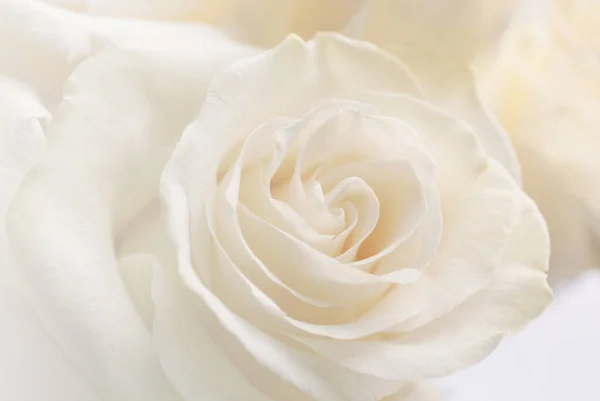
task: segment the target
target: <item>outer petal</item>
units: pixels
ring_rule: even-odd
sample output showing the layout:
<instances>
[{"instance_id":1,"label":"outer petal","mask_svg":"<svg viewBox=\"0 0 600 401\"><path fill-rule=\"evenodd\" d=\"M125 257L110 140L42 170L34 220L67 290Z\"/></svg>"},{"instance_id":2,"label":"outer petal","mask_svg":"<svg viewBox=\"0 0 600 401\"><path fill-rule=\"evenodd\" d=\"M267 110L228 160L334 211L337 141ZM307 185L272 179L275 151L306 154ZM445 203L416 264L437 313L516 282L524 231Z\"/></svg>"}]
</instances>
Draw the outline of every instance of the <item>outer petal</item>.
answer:
<instances>
[{"instance_id":1,"label":"outer petal","mask_svg":"<svg viewBox=\"0 0 600 401\"><path fill-rule=\"evenodd\" d=\"M596 319L600 297L600 274L596 272L587 272L559 292L556 300L541 317L530 325L521 333L513 338L509 338L487 359L478 365L438 381L449 401L548 401L577 400L597 400L600 396L600 390L597 384L597 373L600 368L600 347L597 342L600 335L600 320Z\"/></svg>"},{"instance_id":2,"label":"outer petal","mask_svg":"<svg viewBox=\"0 0 600 401\"><path fill-rule=\"evenodd\" d=\"M119 19L81 14L62 9L34 0L5 0L0 3L0 47L3 53L0 59L0 73L15 77L31 85L39 94L45 106L53 113L62 98L62 88L68 76L79 63L99 49L111 44L135 50L161 50L166 58L187 53L196 54L202 51L209 51L218 54L224 54L232 51L232 44L224 39L223 35L201 24L172 23L137 20L133 19ZM122 5L130 2L118 2ZM172 4L168 1L161 4Z\"/></svg>"},{"instance_id":3,"label":"outer petal","mask_svg":"<svg viewBox=\"0 0 600 401\"><path fill-rule=\"evenodd\" d=\"M157 348L165 372L179 392L186 400L207 399L217 401L234 401L238 400L259 401L268 401L268 397L258 391L228 358L219 345L214 342L204 322L198 318L198 310L194 309L185 296L186 289L180 287L162 270L157 270L153 281L152 294L156 309L156 318L153 331L153 341Z\"/></svg>"},{"instance_id":4,"label":"outer petal","mask_svg":"<svg viewBox=\"0 0 600 401\"><path fill-rule=\"evenodd\" d=\"M42 119L48 116L47 112L32 93L19 83L5 78L0 78L0 174L0 390L0 398L8 400L25 401L36 399L46 399L50 401L96 401L93 394L41 326L36 313L26 299L26 295L17 275L10 265L10 255L7 248L5 233L5 219L7 210L25 174L40 158L44 149L45 140L41 124Z\"/></svg>"},{"instance_id":5,"label":"outer petal","mask_svg":"<svg viewBox=\"0 0 600 401\"><path fill-rule=\"evenodd\" d=\"M10 204L25 174L32 168L42 155L44 150L45 140L42 124L43 120L48 119L49 114L41 104L34 94L23 84L4 77L0 77L0 164L2 168L0 172L0 232L4 232L4 220Z\"/></svg>"},{"instance_id":6,"label":"outer petal","mask_svg":"<svg viewBox=\"0 0 600 401\"><path fill-rule=\"evenodd\" d=\"M47 158L27 178L12 206L9 216L9 236L18 268L23 271L45 325L67 356L105 398L135 400L177 400L177 396L167 380L155 356L149 333L125 290L115 256L114 239L127 225L156 195L160 172L181 132L195 112L199 99L203 99L207 82L226 62L239 56L238 48L223 41L217 54L197 43L197 52L166 52L132 53L115 49L108 49L85 61L68 80L65 99L48 128L49 143Z\"/></svg>"},{"instance_id":7,"label":"outer petal","mask_svg":"<svg viewBox=\"0 0 600 401\"><path fill-rule=\"evenodd\" d=\"M476 130L487 152L507 168L515 178L520 179L519 166L508 136L493 116L481 102L470 67L480 54L488 51L511 16L517 2L513 0L498 2L482 2L474 0L445 1L433 0L371 0L364 10L364 29L361 37L391 51L408 64L423 84L428 99L448 110L470 123Z\"/></svg>"},{"instance_id":8,"label":"outer petal","mask_svg":"<svg viewBox=\"0 0 600 401\"><path fill-rule=\"evenodd\" d=\"M440 0L370 0L367 7L362 11L366 13L364 35L369 39L395 50L426 54L431 58L447 64L452 61L460 63L468 62L484 48L492 43L500 33L519 3L517 0L509 0L501 2L482 2L475 0L444 1Z\"/></svg>"},{"instance_id":9,"label":"outer petal","mask_svg":"<svg viewBox=\"0 0 600 401\"><path fill-rule=\"evenodd\" d=\"M54 107L60 100L62 86L68 75L79 61L92 52L95 47L90 37L83 28L63 20L56 14L42 4L28 1L7 0L0 3L0 49L2 49L2 58L0 58L0 73L15 77L33 86L39 94L44 104L52 111Z\"/></svg>"},{"instance_id":10,"label":"outer petal","mask_svg":"<svg viewBox=\"0 0 600 401\"><path fill-rule=\"evenodd\" d=\"M41 324L37 314L24 296L22 289L14 275L3 270L0 275L0 398L13 401L47 400L52 401L100 401L96 396L93 388L88 386L77 370L72 366ZM7 266L0 266L2 270Z\"/></svg>"},{"instance_id":11,"label":"outer petal","mask_svg":"<svg viewBox=\"0 0 600 401\"><path fill-rule=\"evenodd\" d=\"M547 3L551 12L552 25L557 31L569 44L574 46L587 52L600 50L599 30L600 28L600 5L596 2L589 0L552 0Z\"/></svg>"},{"instance_id":12,"label":"outer petal","mask_svg":"<svg viewBox=\"0 0 600 401\"><path fill-rule=\"evenodd\" d=\"M238 39L264 46L274 46L290 33L295 33L306 39L310 39L316 33L320 31L337 31L345 27L348 22L359 9L363 0L229 0L227 8L222 9L223 13L220 20L214 21L219 25L229 31Z\"/></svg>"}]
</instances>

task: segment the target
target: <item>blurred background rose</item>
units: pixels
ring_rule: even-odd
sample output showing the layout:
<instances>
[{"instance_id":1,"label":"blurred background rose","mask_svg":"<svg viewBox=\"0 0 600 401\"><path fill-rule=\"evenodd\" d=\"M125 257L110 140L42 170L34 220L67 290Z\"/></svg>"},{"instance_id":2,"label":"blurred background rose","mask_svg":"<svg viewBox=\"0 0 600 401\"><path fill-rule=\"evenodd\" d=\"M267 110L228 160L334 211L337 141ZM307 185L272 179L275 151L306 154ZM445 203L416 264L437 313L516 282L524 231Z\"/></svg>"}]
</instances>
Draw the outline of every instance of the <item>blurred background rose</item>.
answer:
<instances>
[{"instance_id":1,"label":"blurred background rose","mask_svg":"<svg viewBox=\"0 0 600 401\"><path fill-rule=\"evenodd\" d=\"M549 225L552 248L550 279L553 285L558 285L585 269L598 265L598 240L600 217L600 62L598 55L600 43L600 3L586 0L536 0L526 4L503 35L495 52L478 66L481 93L492 108L509 134L516 149L522 170L524 188L537 202Z\"/></svg>"}]
</instances>

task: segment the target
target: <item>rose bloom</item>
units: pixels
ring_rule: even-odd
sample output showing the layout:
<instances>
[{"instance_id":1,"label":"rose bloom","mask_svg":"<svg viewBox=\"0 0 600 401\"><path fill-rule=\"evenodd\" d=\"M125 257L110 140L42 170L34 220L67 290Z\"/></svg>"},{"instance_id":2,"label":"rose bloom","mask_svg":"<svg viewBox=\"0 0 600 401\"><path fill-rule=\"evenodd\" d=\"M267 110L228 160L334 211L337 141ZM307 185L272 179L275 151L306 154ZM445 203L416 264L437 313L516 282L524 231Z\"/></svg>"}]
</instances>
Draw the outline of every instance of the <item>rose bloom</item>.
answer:
<instances>
[{"instance_id":1,"label":"rose bloom","mask_svg":"<svg viewBox=\"0 0 600 401\"><path fill-rule=\"evenodd\" d=\"M522 191L509 142L472 93L436 86L424 62L407 65L375 46L334 34L322 34L307 43L294 35L265 53L230 41L217 32L195 25L180 31L180 25L115 20L79 15L38 4L7 3L3 29L18 35L21 52L5 40L0 89L0 155L3 168L0 177L0 314L3 329L0 333L0 396L12 400L110 400L397 401L438 399L438 393L425 382L474 364L490 353L505 335L516 331L541 312L553 296L545 280L550 248L546 226L534 203ZM41 23L39 31L20 29L22 20ZM48 71L30 61L48 62ZM471 86L470 74L459 74ZM194 33L188 42L182 32Z\"/></svg>"},{"instance_id":2,"label":"rose bloom","mask_svg":"<svg viewBox=\"0 0 600 401\"><path fill-rule=\"evenodd\" d=\"M573 0L555 0L544 3L533 2L526 7L504 35L496 53L480 66L481 89L512 139L523 169L523 184L526 191L535 199L548 222L552 240L551 278L555 284L573 276L583 269L598 266L598 242L600 211L598 205L600 182L600 161L598 154L600 143L598 112L600 108L600 62L597 57L600 45L598 41L600 10L597 2Z\"/></svg>"}]
</instances>

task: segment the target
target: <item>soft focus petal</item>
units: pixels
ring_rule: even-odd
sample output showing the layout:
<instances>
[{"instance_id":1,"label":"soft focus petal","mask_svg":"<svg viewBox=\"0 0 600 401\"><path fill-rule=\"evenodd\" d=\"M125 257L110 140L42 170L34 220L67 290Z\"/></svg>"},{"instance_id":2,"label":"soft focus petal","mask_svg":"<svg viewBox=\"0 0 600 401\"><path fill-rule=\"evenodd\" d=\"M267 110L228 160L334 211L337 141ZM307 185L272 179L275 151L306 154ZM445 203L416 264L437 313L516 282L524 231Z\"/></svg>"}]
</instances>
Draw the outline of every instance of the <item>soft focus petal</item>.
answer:
<instances>
[{"instance_id":1,"label":"soft focus petal","mask_svg":"<svg viewBox=\"0 0 600 401\"><path fill-rule=\"evenodd\" d=\"M586 52L593 51L600 49L599 31L600 27L600 4L592 0L552 0L548 1L551 12L552 25L556 30L569 44Z\"/></svg>"},{"instance_id":2,"label":"soft focus petal","mask_svg":"<svg viewBox=\"0 0 600 401\"><path fill-rule=\"evenodd\" d=\"M398 52L417 53L425 54L433 60L441 61L446 65L454 63L467 63L483 48L490 45L502 31L518 4L518 0L510 0L499 2L484 2L473 0L446 1L442 0L370 0L366 9L366 20L363 34L367 39Z\"/></svg>"},{"instance_id":3,"label":"soft focus petal","mask_svg":"<svg viewBox=\"0 0 600 401\"><path fill-rule=\"evenodd\" d=\"M116 17L163 20L176 20L188 22L201 22L208 23L225 31L240 41L262 46L274 46L292 32L308 40L319 31L336 31L342 29L357 11L363 0L168 0L129 0L125 2L117 0L44 0L44 2L83 13Z\"/></svg>"},{"instance_id":4,"label":"soft focus petal","mask_svg":"<svg viewBox=\"0 0 600 401\"><path fill-rule=\"evenodd\" d=\"M49 115L33 93L21 84L1 77L0 82L0 248L0 336L0 398L8 400L23 401L38 399L46 399L50 401L97 401L83 379L64 357L62 353L43 328L34 309L28 302L26 293L10 263L10 254L8 250L5 235L5 219L8 208L27 171L32 168L42 155L45 143L42 123Z\"/></svg>"},{"instance_id":5,"label":"soft focus petal","mask_svg":"<svg viewBox=\"0 0 600 401\"><path fill-rule=\"evenodd\" d=\"M0 396L2 400L20 401L42 400L53 401L101 401L96 397L93 387L89 387L74 366L70 364L58 346L50 337L40 322L37 314L23 295L21 286L17 284L17 280L5 272L0 272Z\"/></svg>"},{"instance_id":6,"label":"soft focus petal","mask_svg":"<svg viewBox=\"0 0 600 401\"><path fill-rule=\"evenodd\" d=\"M83 62L69 79L64 100L48 128L48 153L46 159L29 175L14 202L9 217L9 235L17 266L25 274L46 327L65 353L104 397L120 399L179 400L158 364L147 328L137 312L122 281L114 249L114 239L142 209L156 197L160 172L179 136L203 99L208 80L227 62L239 56L240 49L223 41L217 53L212 51L218 44L211 41L205 48L200 41L196 46L197 51L180 53L175 51L134 53L110 48Z\"/></svg>"},{"instance_id":7,"label":"soft focus petal","mask_svg":"<svg viewBox=\"0 0 600 401\"><path fill-rule=\"evenodd\" d=\"M52 111L60 99L64 82L76 64L95 49L92 38L86 32L84 28L62 20L60 16L40 3L27 1L7 0L0 3L0 46L2 53L0 60L0 73L15 77L31 85L39 94L44 104Z\"/></svg>"},{"instance_id":8,"label":"soft focus petal","mask_svg":"<svg viewBox=\"0 0 600 401\"><path fill-rule=\"evenodd\" d=\"M202 52L214 53L217 60L227 59L234 49L242 55L250 53L250 49L242 50L243 46L226 40L223 35L205 25L115 18L81 14L55 7L36 0L5 0L0 3L0 47L4 53L0 61L0 73L15 77L31 85L39 94L45 106L53 113L60 102L64 83L69 75L80 62L95 52L107 46L114 45L136 51L162 51L164 57L180 57L187 54L196 56ZM168 1L161 4L172 4ZM118 4L129 4L127 1Z\"/></svg>"},{"instance_id":9,"label":"soft focus petal","mask_svg":"<svg viewBox=\"0 0 600 401\"><path fill-rule=\"evenodd\" d=\"M594 10L586 0L554 1L546 2L535 1L528 3L503 37L497 52L478 66L480 90L511 137L523 168L524 188L538 203L548 223L553 243L551 280L557 284L582 270L598 265L599 257L597 250L600 221L600 211L597 200L600 195L600 164L597 154L600 144L598 132L600 100L600 63L597 57L598 47L594 48L579 30L589 30L594 25L585 22L586 9L590 6L589 17L593 21Z\"/></svg>"},{"instance_id":10,"label":"soft focus petal","mask_svg":"<svg viewBox=\"0 0 600 401\"><path fill-rule=\"evenodd\" d=\"M45 109L36 96L25 84L0 76L0 167L0 227L0 231L4 232L4 220L10 204L24 176L35 164L43 154L45 146L45 138L42 123L49 119L49 114Z\"/></svg>"}]
</instances>

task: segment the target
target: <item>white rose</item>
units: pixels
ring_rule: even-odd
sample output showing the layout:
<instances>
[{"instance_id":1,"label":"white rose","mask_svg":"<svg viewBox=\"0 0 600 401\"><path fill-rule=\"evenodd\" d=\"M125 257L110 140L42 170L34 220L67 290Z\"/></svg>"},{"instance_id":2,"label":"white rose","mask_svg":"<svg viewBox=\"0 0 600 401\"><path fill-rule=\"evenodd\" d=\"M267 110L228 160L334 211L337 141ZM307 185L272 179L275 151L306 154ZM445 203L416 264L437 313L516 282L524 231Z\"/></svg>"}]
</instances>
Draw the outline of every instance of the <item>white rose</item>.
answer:
<instances>
[{"instance_id":1,"label":"white rose","mask_svg":"<svg viewBox=\"0 0 600 401\"><path fill-rule=\"evenodd\" d=\"M272 51L237 63L213 81L198 120L188 127L163 173L162 188L167 224L176 247L177 273L167 267L154 278L155 343L167 374L188 400L198 398L211 380L214 346L226 354L238 373L272 400L287 394L287 399L356 400L402 399L404 382L444 375L479 361L494 348L504 334L517 329L541 311L552 296L544 278L548 255L548 236L538 210L519 188L512 176L484 151L472 127L423 99L418 82L400 61L373 46L332 35L320 35L309 44L292 37ZM194 348L202 332L207 346ZM156 264L175 265L166 258Z\"/></svg>"},{"instance_id":2,"label":"white rose","mask_svg":"<svg viewBox=\"0 0 600 401\"><path fill-rule=\"evenodd\" d=\"M428 80L426 92L403 64L373 46L333 36L322 36L307 44L292 37L272 51L241 61L214 80L206 96L207 81L229 61L252 52L203 27L116 20L74 14L38 3L6 1L0 5L0 31L19 39L14 43L0 35L4 58L0 72L11 77L0 80L0 159L6 168L0 176L0 320L0 397L12 400L327 400L425 400L436 395L421 379L443 375L474 363L489 354L504 334L516 330L540 312L552 296L544 280L549 248L544 223L532 202L520 191L510 150L483 110L454 93L438 97ZM206 97L207 101L172 155L172 149ZM452 101L458 101L470 125L453 116ZM169 235L159 212L158 183L162 173L163 213ZM15 78L28 82L40 93L42 101ZM276 168L270 183L263 178ZM30 32L26 21L39 28Z\"/></svg>"},{"instance_id":3,"label":"white rose","mask_svg":"<svg viewBox=\"0 0 600 401\"><path fill-rule=\"evenodd\" d=\"M600 101L600 65L597 56L600 45L598 41L600 11L596 2L570 0L544 2L532 2L515 21L504 36L497 54L481 66L480 78L482 90L508 132L517 151L523 170L523 184L525 189L536 201L547 220L552 240L551 279L556 283L573 276L583 269L598 265L598 243L600 212L598 205L600 182L600 163L598 157L600 138L598 134Z\"/></svg>"},{"instance_id":4,"label":"white rose","mask_svg":"<svg viewBox=\"0 0 600 401\"><path fill-rule=\"evenodd\" d=\"M81 64L69 80L65 100L47 127L48 154L19 188L8 217L8 249L29 301L35 306L45 330L96 397L127 400L230 399L273 400L373 400L428 399L429 388L415 381L454 372L485 357L503 337L540 313L552 296L545 282L548 241L542 218L511 175L484 151L476 133L464 122L426 101L415 78L398 60L370 45L326 34L307 44L292 37L272 51L238 62L212 82L200 116L186 130L172 157L169 150L202 98L202 85L187 74L174 75L168 60L131 57L129 53L110 49ZM167 238L158 209L157 182L165 161L170 158L162 179L165 217L173 244ZM20 358L22 370L31 359Z\"/></svg>"}]
</instances>

